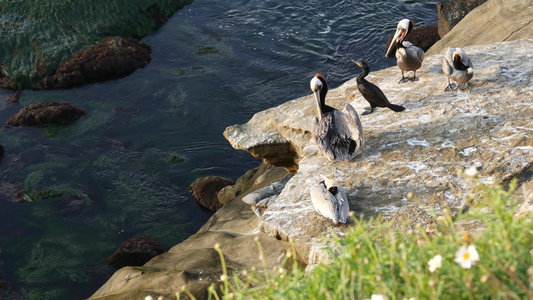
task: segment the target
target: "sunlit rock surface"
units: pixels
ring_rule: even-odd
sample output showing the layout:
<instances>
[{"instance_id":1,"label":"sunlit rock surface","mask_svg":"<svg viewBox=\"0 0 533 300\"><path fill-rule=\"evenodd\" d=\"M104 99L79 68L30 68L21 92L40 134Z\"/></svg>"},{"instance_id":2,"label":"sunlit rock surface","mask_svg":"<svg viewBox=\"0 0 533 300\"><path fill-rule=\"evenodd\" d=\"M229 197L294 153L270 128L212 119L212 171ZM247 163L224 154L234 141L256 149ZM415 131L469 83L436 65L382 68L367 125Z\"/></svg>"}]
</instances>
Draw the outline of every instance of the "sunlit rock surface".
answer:
<instances>
[{"instance_id":1,"label":"sunlit rock surface","mask_svg":"<svg viewBox=\"0 0 533 300\"><path fill-rule=\"evenodd\" d=\"M472 10L428 51L429 55L441 53L445 47L464 47L468 45L477 45L522 39L528 39L533 37L533 4L531 1L519 0L488 0L488 1Z\"/></svg>"},{"instance_id":2,"label":"sunlit rock surface","mask_svg":"<svg viewBox=\"0 0 533 300\"><path fill-rule=\"evenodd\" d=\"M299 254L309 265L327 259L320 247L322 239L333 231L341 233L349 226L335 226L315 212L309 194L309 188L320 180L319 173L334 179L346 188L351 208L356 215L375 216L382 213L385 218L394 220L396 226L412 226L417 223L424 225L431 222L431 213L442 214L443 210L450 208L455 215L466 207L463 202L469 190L468 183L456 173L465 167L476 166L480 169L479 177L486 183L501 183L531 171L533 163L533 141L530 137L533 131L533 39L463 48L474 63L474 74L469 91L443 92L448 81L441 68L441 54L426 57L418 73L419 81L398 84L401 74L397 67L370 73L367 79L380 87L392 103L406 106L406 111L397 113L385 108L380 108L370 115L361 116L366 143L363 153L352 161L331 163L317 151L310 133L311 123L316 114L315 101L311 94L258 113L247 124L228 127L224 134L235 149L263 149L263 153L269 154L268 147L275 141L284 141L289 149L297 154L298 171L287 183L275 201L264 212L258 225L262 232L296 242ZM328 93L325 103L341 109L349 102L360 114L368 104L357 91L355 78ZM354 77L360 71L354 64ZM408 199L407 193L413 193L414 199ZM289 153L278 153L285 157Z\"/></svg>"}]
</instances>

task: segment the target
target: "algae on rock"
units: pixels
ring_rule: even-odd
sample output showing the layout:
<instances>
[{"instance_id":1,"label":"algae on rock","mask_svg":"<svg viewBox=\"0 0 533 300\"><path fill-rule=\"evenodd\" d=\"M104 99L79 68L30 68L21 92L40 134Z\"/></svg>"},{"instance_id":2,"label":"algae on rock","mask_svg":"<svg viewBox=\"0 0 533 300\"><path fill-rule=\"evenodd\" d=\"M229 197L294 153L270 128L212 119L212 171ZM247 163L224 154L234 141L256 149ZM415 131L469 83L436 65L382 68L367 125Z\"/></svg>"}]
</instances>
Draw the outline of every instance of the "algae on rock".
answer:
<instances>
[{"instance_id":1,"label":"algae on rock","mask_svg":"<svg viewBox=\"0 0 533 300\"><path fill-rule=\"evenodd\" d=\"M124 2L118 1L62 1L58 0L44 1L27 0L25 1L5 1L0 8L2 15L0 22L0 67L0 85L5 88L20 89L32 87L42 78L53 75L60 62L66 60L82 50L109 36L118 36L138 38L143 37L153 30L158 24L165 22L167 18L184 5L192 3L192 0L183 0L179 1L171 0L156 1L146 0L136 0Z\"/></svg>"}]
</instances>

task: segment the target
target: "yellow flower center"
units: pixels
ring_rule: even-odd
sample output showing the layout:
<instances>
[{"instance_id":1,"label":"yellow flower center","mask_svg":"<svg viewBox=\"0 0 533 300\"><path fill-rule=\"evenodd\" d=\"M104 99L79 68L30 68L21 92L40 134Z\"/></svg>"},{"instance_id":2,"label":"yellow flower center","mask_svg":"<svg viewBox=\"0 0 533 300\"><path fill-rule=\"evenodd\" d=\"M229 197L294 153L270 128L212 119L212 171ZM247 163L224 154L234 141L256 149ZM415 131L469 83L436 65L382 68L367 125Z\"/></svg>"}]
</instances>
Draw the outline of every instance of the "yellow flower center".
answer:
<instances>
[{"instance_id":1,"label":"yellow flower center","mask_svg":"<svg viewBox=\"0 0 533 300\"><path fill-rule=\"evenodd\" d=\"M463 258L466 260L468 260L470 256L469 252L465 252L463 255Z\"/></svg>"}]
</instances>

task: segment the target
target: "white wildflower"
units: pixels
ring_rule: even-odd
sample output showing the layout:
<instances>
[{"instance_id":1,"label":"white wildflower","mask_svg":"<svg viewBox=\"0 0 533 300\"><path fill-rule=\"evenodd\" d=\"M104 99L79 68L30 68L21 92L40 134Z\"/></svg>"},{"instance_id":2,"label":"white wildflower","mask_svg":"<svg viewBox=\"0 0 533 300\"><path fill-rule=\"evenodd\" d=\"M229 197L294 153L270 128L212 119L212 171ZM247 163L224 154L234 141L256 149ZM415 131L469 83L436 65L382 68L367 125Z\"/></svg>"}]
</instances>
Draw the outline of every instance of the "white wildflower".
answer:
<instances>
[{"instance_id":1,"label":"white wildflower","mask_svg":"<svg viewBox=\"0 0 533 300\"><path fill-rule=\"evenodd\" d=\"M468 246L464 245L459 248L455 255L455 259L454 261L461 265L462 268L466 269L470 269L472 265L474 265L476 261L479 261L479 256L477 251L474 245L470 245Z\"/></svg>"},{"instance_id":2,"label":"white wildflower","mask_svg":"<svg viewBox=\"0 0 533 300\"><path fill-rule=\"evenodd\" d=\"M442 257L441 255L437 255L428 261L429 271L432 273L436 271L436 269L438 269L442 267Z\"/></svg>"}]
</instances>

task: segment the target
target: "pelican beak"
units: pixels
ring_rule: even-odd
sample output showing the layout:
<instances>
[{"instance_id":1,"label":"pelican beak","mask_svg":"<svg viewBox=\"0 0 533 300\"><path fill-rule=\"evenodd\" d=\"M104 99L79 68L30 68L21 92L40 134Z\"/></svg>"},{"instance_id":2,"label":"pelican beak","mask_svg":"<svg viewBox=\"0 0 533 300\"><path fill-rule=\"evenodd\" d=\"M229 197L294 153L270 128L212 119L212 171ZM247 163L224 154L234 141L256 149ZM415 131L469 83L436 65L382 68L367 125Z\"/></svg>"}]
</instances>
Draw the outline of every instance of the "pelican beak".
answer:
<instances>
[{"instance_id":1,"label":"pelican beak","mask_svg":"<svg viewBox=\"0 0 533 300\"><path fill-rule=\"evenodd\" d=\"M392 51L396 46L398 42L402 42L406 34L406 30L404 28L398 27L392 40L391 41L391 42L385 56L388 57Z\"/></svg>"},{"instance_id":2,"label":"pelican beak","mask_svg":"<svg viewBox=\"0 0 533 300\"><path fill-rule=\"evenodd\" d=\"M317 107L318 116L318 120L321 120L323 112L322 110L321 99L320 95L322 86L317 85L312 88L312 91L315 96Z\"/></svg>"}]
</instances>

